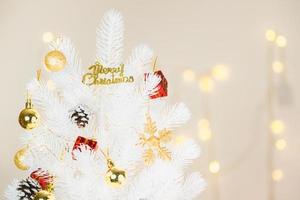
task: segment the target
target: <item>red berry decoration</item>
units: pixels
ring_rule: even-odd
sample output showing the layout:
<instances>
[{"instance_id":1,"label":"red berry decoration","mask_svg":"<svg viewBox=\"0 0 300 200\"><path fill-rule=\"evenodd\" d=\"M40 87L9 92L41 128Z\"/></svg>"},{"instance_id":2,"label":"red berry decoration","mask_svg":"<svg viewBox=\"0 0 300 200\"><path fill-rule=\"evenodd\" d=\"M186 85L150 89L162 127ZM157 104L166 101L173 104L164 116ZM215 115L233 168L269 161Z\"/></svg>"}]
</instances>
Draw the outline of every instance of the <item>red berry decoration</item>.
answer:
<instances>
[{"instance_id":1,"label":"red berry decoration","mask_svg":"<svg viewBox=\"0 0 300 200\"><path fill-rule=\"evenodd\" d=\"M159 84L158 83L156 90L157 88L157 92L154 94L150 96L148 96L152 99L154 99L167 96L168 94L168 84L167 80L163 74L161 70L159 70L157 71L143 74L145 75L145 82L150 75L154 75L158 76L161 80Z\"/></svg>"},{"instance_id":2,"label":"red berry decoration","mask_svg":"<svg viewBox=\"0 0 300 200\"><path fill-rule=\"evenodd\" d=\"M54 178L52 175L50 175L48 171L43 170L40 168L36 169L38 170L32 172L30 176L30 177L38 182L43 190L47 190L51 188L53 186L53 182Z\"/></svg>"}]
</instances>

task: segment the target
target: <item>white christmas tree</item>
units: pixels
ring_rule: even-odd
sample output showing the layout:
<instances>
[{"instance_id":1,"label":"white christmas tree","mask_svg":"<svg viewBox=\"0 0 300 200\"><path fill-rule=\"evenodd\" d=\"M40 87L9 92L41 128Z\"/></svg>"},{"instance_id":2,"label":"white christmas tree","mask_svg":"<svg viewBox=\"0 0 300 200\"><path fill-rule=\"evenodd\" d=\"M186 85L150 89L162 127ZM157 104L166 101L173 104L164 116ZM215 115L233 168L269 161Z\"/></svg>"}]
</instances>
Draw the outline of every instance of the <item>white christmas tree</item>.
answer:
<instances>
[{"instance_id":1,"label":"white christmas tree","mask_svg":"<svg viewBox=\"0 0 300 200\"><path fill-rule=\"evenodd\" d=\"M76 51L68 38L62 37L50 43L51 52L61 53L66 59L65 66L63 59L53 55L47 58L46 66L52 71L43 72L42 76L30 82L27 88L30 95L27 109L31 109L37 112L26 125L30 126L21 138L24 148L16 154L15 161L18 168L29 171L28 178L21 180L14 180L7 190L5 196L7 200L123 200L188 200L195 199L205 187L205 183L198 172L188 174L184 172L189 165L200 156L200 147L191 139L186 139L178 143L174 129L185 123L190 117L190 112L182 102L170 107L166 102L167 82L161 71L153 69L153 51L144 45L137 46L128 60L123 63L123 19L119 12L113 10L106 13L97 31L96 54L96 63L88 69L82 67ZM65 69L54 68L60 65Z\"/></svg>"}]
</instances>

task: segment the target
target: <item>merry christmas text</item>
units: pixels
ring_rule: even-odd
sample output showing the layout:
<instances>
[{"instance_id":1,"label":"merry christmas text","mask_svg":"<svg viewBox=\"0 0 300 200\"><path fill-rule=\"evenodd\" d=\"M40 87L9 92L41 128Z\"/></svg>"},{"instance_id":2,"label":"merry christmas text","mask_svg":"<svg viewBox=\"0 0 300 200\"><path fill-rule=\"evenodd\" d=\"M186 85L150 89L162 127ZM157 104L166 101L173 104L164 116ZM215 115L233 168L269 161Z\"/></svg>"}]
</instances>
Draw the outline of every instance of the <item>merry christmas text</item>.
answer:
<instances>
[{"instance_id":1,"label":"merry christmas text","mask_svg":"<svg viewBox=\"0 0 300 200\"><path fill-rule=\"evenodd\" d=\"M87 85L106 85L122 83L130 83L134 82L134 77L132 76L125 76L124 73L124 64L119 65L121 66L115 67L105 67L97 61L95 64L88 68L90 72L86 73L83 77L82 82Z\"/></svg>"}]
</instances>

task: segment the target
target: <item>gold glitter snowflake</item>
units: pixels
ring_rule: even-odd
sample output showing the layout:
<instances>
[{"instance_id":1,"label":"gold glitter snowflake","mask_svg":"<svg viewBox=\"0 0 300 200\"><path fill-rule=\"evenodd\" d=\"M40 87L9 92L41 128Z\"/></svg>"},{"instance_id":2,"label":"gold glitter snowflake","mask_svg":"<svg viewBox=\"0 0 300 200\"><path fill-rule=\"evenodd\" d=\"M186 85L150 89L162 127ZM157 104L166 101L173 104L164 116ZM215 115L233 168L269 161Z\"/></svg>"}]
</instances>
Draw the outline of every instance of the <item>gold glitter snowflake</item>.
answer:
<instances>
[{"instance_id":1,"label":"gold glitter snowflake","mask_svg":"<svg viewBox=\"0 0 300 200\"><path fill-rule=\"evenodd\" d=\"M143 157L146 164L151 164L154 160L156 156L157 155L160 159L165 160L171 160L171 152L163 145L171 141L171 131L170 131L166 129L161 130L157 130L156 124L155 123L152 119L148 113L146 117L146 122L144 130L144 133L141 134L139 140L140 138L140 142L139 144L146 148Z\"/></svg>"}]
</instances>

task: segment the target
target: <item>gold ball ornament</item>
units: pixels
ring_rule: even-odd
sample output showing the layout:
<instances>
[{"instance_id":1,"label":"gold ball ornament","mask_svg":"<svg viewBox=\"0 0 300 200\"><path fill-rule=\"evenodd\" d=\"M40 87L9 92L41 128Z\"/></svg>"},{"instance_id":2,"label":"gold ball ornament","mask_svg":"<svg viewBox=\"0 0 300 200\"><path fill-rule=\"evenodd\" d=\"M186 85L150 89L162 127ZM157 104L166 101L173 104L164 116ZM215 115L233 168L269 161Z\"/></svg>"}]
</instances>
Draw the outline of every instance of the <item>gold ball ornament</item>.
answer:
<instances>
[{"instance_id":1,"label":"gold ball ornament","mask_svg":"<svg viewBox=\"0 0 300 200\"><path fill-rule=\"evenodd\" d=\"M59 71L65 68L66 62L67 62L66 59L65 55L61 52L57 50L52 50L54 51L50 51L45 57L45 64L46 68L50 71L55 72Z\"/></svg>"},{"instance_id":2,"label":"gold ball ornament","mask_svg":"<svg viewBox=\"0 0 300 200\"><path fill-rule=\"evenodd\" d=\"M111 167L106 173L105 178L106 183L110 186L115 188L118 187L122 186L125 183L126 179L126 172L123 170L119 169L115 167Z\"/></svg>"},{"instance_id":3,"label":"gold ball ornament","mask_svg":"<svg viewBox=\"0 0 300 200\"><path fill-rule=\"evenodd\" d=\"M28 147L25 147L16 152L15 156L14 157L14 162L17 168L21 170L28 170L29 168L28 166L23 163L23 161L28 149Z\"/></svg>"},{"instance_id":4,"label":"gold ball ornament","mask_svg":"<svg viewBox=\"0 0 300 200\"><path fill-rule=\"evenodd\" d=\"M30 99L28 99L26 103L26 105L24 109L20 112L19 117L19 123L23 129L30 130L36 128L38 125L40 117L38 112L33 107Z\"/></svg>"},{"instance_id":5,"label":"gold ball ornament","mask_svg":"<svg viewBox=\"0 0 300 200\"><path fill-rule=\"evenodd\" d=\"M40 190L42 191L37 192L33 199L34 200L55 200L55 199L54 195L50 192L45 190Z\"/></svg>"}]
</instances>

